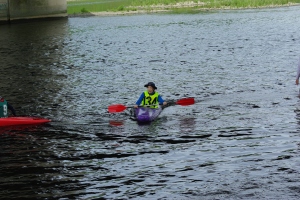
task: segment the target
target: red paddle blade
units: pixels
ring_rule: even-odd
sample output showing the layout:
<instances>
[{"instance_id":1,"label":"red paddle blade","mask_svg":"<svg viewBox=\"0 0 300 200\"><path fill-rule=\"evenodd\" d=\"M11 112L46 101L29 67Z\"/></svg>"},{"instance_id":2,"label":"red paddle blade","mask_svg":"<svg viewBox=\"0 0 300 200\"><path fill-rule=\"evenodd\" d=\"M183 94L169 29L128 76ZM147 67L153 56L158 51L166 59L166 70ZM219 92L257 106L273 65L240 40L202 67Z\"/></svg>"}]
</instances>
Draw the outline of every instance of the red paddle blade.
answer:
<instances>
[{"instance_id":1,"label":"red paddle blade","mask_svg":"<svg viewBox=\"0 0 300 200\"><path fill-rule=\"evenodd\" d=\"M121 104L116 104L108 106L108 111L111 113L121 112L125 110L127 107Z\"/></svg>"},{"instance_id":2,"label":"red paddle blade","mask_svg":"<svg viewBox=\"0 0 300 200\"><path fill-rule=\"evenodd\" d=\"M186 99L181 99L176 102L176 104L183 106L186 106L194 104L195 102L194 98L184 98Z\"/></svg>"}]
</instances>

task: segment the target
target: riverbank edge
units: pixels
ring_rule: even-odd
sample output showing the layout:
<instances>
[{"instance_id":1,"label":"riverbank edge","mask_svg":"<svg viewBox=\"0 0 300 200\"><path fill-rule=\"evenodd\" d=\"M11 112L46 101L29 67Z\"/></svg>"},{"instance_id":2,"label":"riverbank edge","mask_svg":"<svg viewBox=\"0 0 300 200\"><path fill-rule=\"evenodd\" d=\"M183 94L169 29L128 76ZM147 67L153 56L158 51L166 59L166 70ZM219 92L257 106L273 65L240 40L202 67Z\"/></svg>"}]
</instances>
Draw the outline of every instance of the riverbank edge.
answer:
<instances>
[{"instance_id":1,"label":"riverbank edge","mask_svg":"<svg viewBox=\"0 0 300 200\"><path fill-rule=\"evenodd\" d=\"M173 7L164 8L164 6L160 7L154 7L150 9L140 9L133 11L134 10L128 11L110 11L92 12L80 13L72 14L68 14L68 17L79 17L100 16L110 16L131 15L146 14L161 13L165 13L174 11L174 9L180 9L189 8L194 11L200 11L207 12L211 11L211 12L215 11L228 10L239 10L260 9L269 9L283 7L287 7L300 6L300 3L288 3L290 4L280 5L271 5L255 7L244 7L234 8L230 7L212 8L192 8L196 5L177 7L179 6Z\"/></svg>"}]
</instances>

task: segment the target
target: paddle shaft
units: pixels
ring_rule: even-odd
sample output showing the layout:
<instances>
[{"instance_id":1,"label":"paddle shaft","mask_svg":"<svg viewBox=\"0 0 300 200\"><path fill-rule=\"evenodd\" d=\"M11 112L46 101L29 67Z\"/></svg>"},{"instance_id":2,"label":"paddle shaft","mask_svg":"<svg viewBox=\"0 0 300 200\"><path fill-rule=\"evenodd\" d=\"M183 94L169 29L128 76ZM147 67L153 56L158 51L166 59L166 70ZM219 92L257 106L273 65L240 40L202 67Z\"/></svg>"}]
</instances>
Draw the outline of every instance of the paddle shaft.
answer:
<instances>
[{"instance_id":1,"label":"paddle shaft","mask_svg":"<svg viewBox=\"0 0 300 200\"><path fill-rule=\"evenodd\" d=\"M137 107L149 107L159 105L161 104L152 104L150 105L140 105ZM128 108L134 108L136 106L127 106L129 107L125 106Z\"/></svg>"},{"instance_id":2,"label":"paddle shaft","mask_svg":"<svg viewBox=\"0 0 300 200\"><path fill-rule=\"evenodd\" d=\"M108 111L111 113L122 112L128 108L132 108L135 106L127 106L120 104L113 104L115 105L111 105L108 107ZM194 98L182 98L184 99L180 99L175 102L168 103L167 105L170 104L168 105L177 104L183 106L187 106L191 105L195 103ZM151 105L144 105L140 107L147 107L156 106L159 104L153 104Z\"/></svg>"}]
</instances>

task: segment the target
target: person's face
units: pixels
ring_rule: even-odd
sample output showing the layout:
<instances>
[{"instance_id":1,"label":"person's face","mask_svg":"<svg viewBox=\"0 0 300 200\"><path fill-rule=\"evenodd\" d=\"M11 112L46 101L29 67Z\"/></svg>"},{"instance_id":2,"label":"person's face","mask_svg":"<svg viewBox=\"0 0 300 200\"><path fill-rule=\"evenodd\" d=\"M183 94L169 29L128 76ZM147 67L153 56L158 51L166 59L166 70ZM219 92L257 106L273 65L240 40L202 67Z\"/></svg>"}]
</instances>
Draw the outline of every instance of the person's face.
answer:
<instances>
[{"instance_id":1,"label":"person's face","mask_svg":"<svg viewBox=\"0 0 300 200\"><path fill-rule=\"evenodd\" d=\"M154 90L152 86L148 86L147 89L148 93L153 93L154 91Z\"/></svg>"}]
</instances>

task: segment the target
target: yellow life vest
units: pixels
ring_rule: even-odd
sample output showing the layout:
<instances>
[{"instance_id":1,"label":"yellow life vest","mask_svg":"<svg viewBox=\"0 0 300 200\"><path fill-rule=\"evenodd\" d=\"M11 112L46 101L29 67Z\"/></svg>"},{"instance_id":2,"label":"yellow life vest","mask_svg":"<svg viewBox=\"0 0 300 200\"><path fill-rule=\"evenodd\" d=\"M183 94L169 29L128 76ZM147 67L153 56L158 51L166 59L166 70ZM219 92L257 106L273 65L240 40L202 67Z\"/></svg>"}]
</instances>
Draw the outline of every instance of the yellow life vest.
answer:
<instances>
[{"instance_id":1,"label":"yellow life vest","mask_svg":"<svg viewBox=\"0 0 300 200\"><path fill-rule=\"evenodd\" d=\"M145 96L142 102L142 106L147 105L153 105L153 106L150 106L150 108L158 108L158 103L158 99L159 93L157 92L153 93L155 94L150 95L147 90L143 92L145 93L144 94ZM155 105L152 104L157 104L157 105Z\"/></svg>"}]
</instances>

